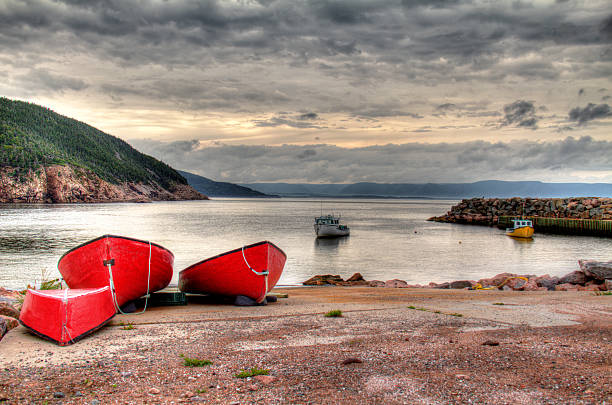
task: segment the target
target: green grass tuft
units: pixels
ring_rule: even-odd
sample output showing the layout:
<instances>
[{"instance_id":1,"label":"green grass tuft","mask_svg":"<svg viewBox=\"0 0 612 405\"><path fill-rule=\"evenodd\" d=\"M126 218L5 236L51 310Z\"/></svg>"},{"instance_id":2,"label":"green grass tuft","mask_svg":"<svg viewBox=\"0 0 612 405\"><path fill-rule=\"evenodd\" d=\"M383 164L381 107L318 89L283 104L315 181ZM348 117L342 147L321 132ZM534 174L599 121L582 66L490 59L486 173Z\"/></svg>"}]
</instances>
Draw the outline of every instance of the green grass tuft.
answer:
<instances>
[{"instance_id":1,"label":"green grass tuft","mask_svg":"<svg viewBox=\"0 0 612 405\"><path fill-rule=\"evenodd\" d=\"M211 361L206 359L202 359L190 358L182 354L180 355L184 360L184 361L183 365L187 367L199 367L211 365L214 363Z\"/></svg>"},{"instance_id":2,"label":"green grass tuft","mask_svg":"<svg viewBox=\"0 0 612 405\"><path fill-rule=\"evenodd\" d=\"M448 315L454 316L457 317L463 317L463 314L457 313L449 313Z\"/></svg>"},{"instance_id":3,"label":"green grass tuft","mask_svg":"<svg viewBox=\"0 0 612 405\"><path fill-rule=\"evenodd\" d=\"M342 311L340 310L331 310L325 314L325 317L342 317Z\"/></svg>"},{"instance_id":4,"label":"green grass tuft","mask_svg":"<svg viewBox=\"0 0 612 405\"><path fill-rule=\"evenodd\" d=\"M594 295L599 296L607 296L612 295L612 291L596 291L594 294Z\"/></svg>"},{"instance_id":5,"label":"green grass tuft","mask_svg":"<svg viewBox=\"0 0 612 405\"><path fill-rule=\"evenodd\" d=\"M410 309L416 309L416 307L412 305L411 305L406 308Z\"/></svg>"},{"instance_id":6,"label":"green grass tuft","mask_svg":"<svg viewBox=\"0 0 612 405\"><path fill-rule=\"evenodd\" d=\"M255 367L254 367L249 370L240 370L242 371L234 376L237 378L244 378L251 377L259 375L268 375L270 370L266 369L259 369Z\"/></svg>"},{"instance_id":7,"label":"green grass tuft","mask_svg":"<svg viewBox=\"0 0 612 405\"><path fill-rule=\"evenodd\" d=\"M504 303L500 302L496 302L491 305L506 305Z\"/></svg>"}]
</instances>

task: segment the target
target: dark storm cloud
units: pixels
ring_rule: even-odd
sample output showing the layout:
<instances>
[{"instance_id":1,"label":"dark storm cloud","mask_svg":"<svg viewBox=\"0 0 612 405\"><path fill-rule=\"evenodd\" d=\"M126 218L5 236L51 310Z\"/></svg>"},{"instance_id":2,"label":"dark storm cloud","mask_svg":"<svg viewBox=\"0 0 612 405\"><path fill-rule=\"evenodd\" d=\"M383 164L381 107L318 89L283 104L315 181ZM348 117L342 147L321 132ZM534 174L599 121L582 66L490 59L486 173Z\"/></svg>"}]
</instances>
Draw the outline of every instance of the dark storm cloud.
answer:
<instances>
[{"instance_id":1,"label":"dark storm cloud","mask_svg":"<svg viewBox=\"0 0 612 405\"><path fill-rule=\"evenodd\" d=\"M612 116L612 112L610 106L607 104L602 104L596 105L590 102L585 108L575 107L569 111L569 119L572 121L576 121L579 125L583 125L590 121L598 119Z\"/></svg>"},{"instance_id":2,"label":"dark storm cloud","mask_svg":"<svg viewBox=\"0 0 612 405\"><path fill-rule=\"evenodd\" d=\"M325 126L314 122L322 122L321 117L316 113L310 112L293 116L286 113L282 113L275 117L265 119L253 120L252 123L258 127L277 127L284 126L303 129L320 129L325 128Z\"/></svg>"},{"instance_id":3,"label":"dark storm cloud","mask_svg":"<svg viewBox=\"0 0 612 405\"><path fill-rule=\"evenodd\" d=\"M612 141L597 141L589 137L574 138L569 137L561 141L549 142L520 141L495 143L480 141L452 144L436 144L414 143L398 145L393 144L360 148L343 148L331 145L286 145L275 147L256 145L222 145L193 149L185 148L185 144L165 143L148 140L135 140L130 142L139 150L161 159L176 168L193 172L217 180L236 182L292 181L297 182L327 182L334 183L367 181L386 182L439 182L470 181L497 178L508 178L507 174L511 172L516 180L537 174L540 178L558 178L558 170L577 171L607 171L612 165Z\"/></svg>"},{"instance_id":4,"label":"dark storm cloud","mask_svg":"<svg viewBox=\"0 0 612 405\"><path fill-rule=\"evenodd\" d=\"M313 112L308 112L310 113L305 113L300 115L298 118L298 119L303 120L314 120L319 118L318 114Z\"/></svg>"},{"instance_id":5,"label":"dark storm cloud","mask_svg":"<svg viewBox=\"0 0 612 405\"><path fill-rule=\"evenodd\" d=\"M92 100L101 95L110 103L124 102L138 108L195 110L270 115L279 110L301 111L316 105L317 110L371 118L402 117L418 119L427 116L435 100L443 100L442 88L456 100L464 98L451 88L458 83L490 86L532 83L555 88L561 80L610 78L612 16L602 4L580 4L570 1L543 5L520 1L436 0L332 0L222 1L218 0L126 1L26 0L3 2L0 8L0 60L10 63L5 82L20 90L23 66L33 66L41 74L27 89L46 91L85 90ZM259 126L309 128L301 119L280 117L255 122ZM536 115L504 124L533 128L539 123ZM407 90L425 86L417 95ZM434 113L449 113L450 109L437 109ZM485 112L471 112L473 118ZM76 72L86 80L71 76Z\"/></svg>"},{"instance_id":6,"label":"dark storm cloud","mask_svg":"<svg viewBox=\"0 0 612 405\"><path fill-rule=\"evenodd\" d=\"M533 129L537 128L537 123L538 119L535 114L536 109L532 101L518 100L513 103L504 106L504 118L499 125L504 126L508 126L510 125L518 127L524 127Z\"/></svg>"}]
</instances>

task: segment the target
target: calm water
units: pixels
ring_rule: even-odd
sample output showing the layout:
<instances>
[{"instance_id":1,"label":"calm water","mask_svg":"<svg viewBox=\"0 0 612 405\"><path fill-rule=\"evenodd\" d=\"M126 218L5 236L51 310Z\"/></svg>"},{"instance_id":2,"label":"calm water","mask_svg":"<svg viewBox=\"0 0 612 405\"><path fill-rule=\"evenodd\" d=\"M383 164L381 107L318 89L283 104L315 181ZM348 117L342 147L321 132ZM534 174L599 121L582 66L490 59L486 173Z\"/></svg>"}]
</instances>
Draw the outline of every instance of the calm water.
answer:
<instances>
[{"instance_id":1,"label":"calm water","mask_svg":"<svg viewBox=\"0 0 612 405\"><path fill-rule=\"evenodd\" d=\"M120 203L115 204L0 206L0 287L21 288L40 279L43 272L50 276L58 276L57 261L65 251L88 240L104 234L123 235L156 242L175 253L175 283L180 270L197 261L241 246L263 240L271 240L287 253L288 259L280 284L298 284L315 274L337 274L347 277L358 271L367 279L402 279L412 283L439 282L460 279L476 279L502 272L561 275L577 269L577 259L584 258L610 260L612 238L578 237L537 234L533 241L520 241L506 237L503 232L495 228L425 222L428 217L444 213L457 201L423 200L350 200L264 199L220 199L209 201L167 202L144 204ZM324 212L339 213L351 229L351 236L343 239L315 240L313 228L314 217L321 213L321 204Z\"/></svg>"}]
</instances>

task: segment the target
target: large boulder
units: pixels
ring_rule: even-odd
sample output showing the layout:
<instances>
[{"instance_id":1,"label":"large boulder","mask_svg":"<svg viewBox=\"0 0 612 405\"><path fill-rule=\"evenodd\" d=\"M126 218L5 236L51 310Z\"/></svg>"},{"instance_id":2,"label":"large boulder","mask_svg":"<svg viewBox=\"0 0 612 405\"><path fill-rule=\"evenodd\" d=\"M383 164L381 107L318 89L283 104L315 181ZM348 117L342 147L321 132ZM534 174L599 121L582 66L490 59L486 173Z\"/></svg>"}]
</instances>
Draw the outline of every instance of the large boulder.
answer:
<instances>
[{"instance_id":1,"label":"large boulder","mask_svg":"<svg viewBox=\"0 0 612 405\"><path fill-rule=\"evenodd\" d=\"M303 282L303 285L315 286L324 285L342 285L345 281L338 275L317 275Z\"/></svg>"},{"instance_id":2,"label":"large boulder","mask_svg":"<svg viewBox=\"0 0 612 405\"><path fill-rule=\"evenodd\" d=\"M559 278L555 276L551 278L551 276L547 274L542 276L535 278L535 281L538 286L546 288L551 291L554 291L557 284L559 284Z\"/></svg>"},{"instance_id":3,"label":"large boulder","mask_svg":"<svg viewBox=\"0 0 612 405\"><path fill-rule=\"evenodd\" d=\"M564 276L559 279L559 284L563 284L567 283L580 285L584 285L587 280L587 278L584 272L582 271L574 271Z\"/></svg>"},{"instance_id":4,"label":"large boulder","mask_svg":"<svg viewBox=\"0 0 612 405\"><path fill-rule=\"evenodd\" d=\"M356 273L351 276L351 277L346 280L347 282L351 282L366 281L360 273Z\"/></svg>"},{"instance_id":5,"label":"large boulder","mask_svg":"<svg viewBox=\"0 0 612 405\"><path fill-rule=\"evenodd\" d=\"M578 291L578 287L580 286L573 284L566 283L564 284L557 284L555 287L555 291Z\"/></svg>"},{"instance_id":6,"label":"large boulder","mask_svg":"<svg viewBox=\"0 0 612 405\"><path fill-rule=\"evenodd\" d=\"M467 280L457 280L459 281L454 281L450 282L450 288L453 289L460 289L469 288L473 286L473 284L471 281Z\"/></svg>"},{"instance_id":7,"label":"large boulder","mask_svg":"<svg viewBox=\"0 0 612 405\"><path fill-rule=\"evenodd\" d=\"M384 282L380 280L372 280L367 282L370 287L385 287L385 282Z\"/></svg>"},{"instance_id":8,"label":"large boulder","mask_svg":"<svg viewBox=\"0 0 612 405\"><path fill-rule=\"evenodd\" d=\"M511 277L516 277L517 275L518 274L508 273L501 273L491 278L485 278L478 280L478 283L482 285L483 287L492 286L498 286Z\"/></svg>"},{"instance_id":9,"label":"large boulder","mask_svg":"<svg viewBox=\"0 0 612 405\"><path fill-rule=\"evenodd\" d=\"M18 326L18 322L17 319L10 317L2 315L0 315L0 339L10 330Z\"/></svg>"},{"instance_id":10,"label":"large boulder","mask_svg":"<svg viewBox=\"0 0 612 405\"><path fill-rule=\"evenodd\" d=\"M407 282L403 280L395 279L391 280L387 280L385 283L385 287L388 288L407 288L408 286Z\"/></svg>"},{"instance_id":11,"label":"large boulder","mask_svg":"<svg viewBox=\"0 0 612 405\"><path fill-rule=\"evenodd\" d=\"M599 280L612 279L612 261L605 262L601 262L593 260L579 260L578 262L581 270L583 271L586 276Z\"/></svg>"},{"instance_id":12,"label":"large boulder","mask_svg":"<svg viewBox=\"0 0 612 405\"><path fill-rule=\"evenodd\" d=\"M20 312L7 302L0 302L0 315L2 315L10 317L17 319L19 318Z\"/></svg>"}]
</instances>

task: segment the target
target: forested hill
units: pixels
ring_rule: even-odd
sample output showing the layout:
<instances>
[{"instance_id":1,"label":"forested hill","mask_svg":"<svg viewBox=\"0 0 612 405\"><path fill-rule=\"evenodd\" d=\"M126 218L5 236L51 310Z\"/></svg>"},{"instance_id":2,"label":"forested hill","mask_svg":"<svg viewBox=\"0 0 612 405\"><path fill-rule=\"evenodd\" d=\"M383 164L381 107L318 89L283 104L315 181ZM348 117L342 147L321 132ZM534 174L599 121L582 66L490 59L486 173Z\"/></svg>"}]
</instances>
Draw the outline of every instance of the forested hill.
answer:
<instances>
[{"instance_id":1,"label":"forested hill","mask_svg":"<svg viewBox=\"0 0 612 405\"><path fill-rule=\"evenodd\" d=\"M139 152L119 138L112 136L84 123L61 115L35 104L0 98L0 166L28 169L35 169L56 164L63 165L67 164L90 170L102 179L113 184L125 182L146 183L155 182L165 188L169 188L174 184L187 184L186 180L172 168L157 159Z\"/></svg>"},{"instance_id":2,"label":"forested hill","mask_svg":"<svg viewBox=\"0 0 612 405\"><path fill-rule=\"evenodd\" d=\"M33 104L0 97L0 203L13 202L41 202L56 203L134 201L207 199L189 186L184 178L171 167L152 157L139 152L122 140L84 123L58 114L46 108Z\"/></svg>"}]
</instances>

